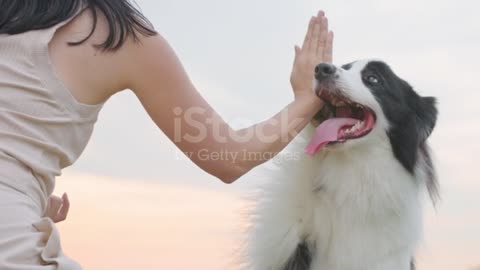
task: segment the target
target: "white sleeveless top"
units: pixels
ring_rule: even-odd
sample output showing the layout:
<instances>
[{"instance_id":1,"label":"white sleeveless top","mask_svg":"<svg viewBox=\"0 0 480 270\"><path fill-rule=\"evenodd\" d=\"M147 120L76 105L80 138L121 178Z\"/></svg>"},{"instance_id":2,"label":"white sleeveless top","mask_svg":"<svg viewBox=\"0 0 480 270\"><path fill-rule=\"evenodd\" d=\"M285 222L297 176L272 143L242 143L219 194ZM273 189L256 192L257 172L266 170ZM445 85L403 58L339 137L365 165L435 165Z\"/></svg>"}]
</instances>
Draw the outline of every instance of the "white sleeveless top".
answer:
<instances>
[{"instance_id":1,"label":"white sleeveless top","mask_svg":"<svg viewBox=\"0 0 480 270\"><path fill-rule=\"evenodd\" d=\"M49 57L48 45L57 29L69 21L68 20L48 29L31 31L16 35L0 35L0 183L5 184L22 192L31 193L31 185L40 186L41 194L28 194L37 198L43 199L53 192L55 177L61 175L61 169L71 165L82 153L90 138L99 112L104 104L92 105L83 104L77 101L56 76ZM30 183L34 180L39 183Z\"/></svg>"}]
</instances>

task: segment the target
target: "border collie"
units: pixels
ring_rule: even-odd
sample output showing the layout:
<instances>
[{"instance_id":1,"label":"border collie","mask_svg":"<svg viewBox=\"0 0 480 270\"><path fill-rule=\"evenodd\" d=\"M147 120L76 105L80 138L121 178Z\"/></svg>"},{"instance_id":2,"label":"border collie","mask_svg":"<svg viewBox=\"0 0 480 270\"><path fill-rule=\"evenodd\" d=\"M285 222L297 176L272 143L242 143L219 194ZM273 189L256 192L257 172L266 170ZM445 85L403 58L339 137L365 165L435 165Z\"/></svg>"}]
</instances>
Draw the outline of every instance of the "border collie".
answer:
<instances>
[{"instance_id":1,"label":"border collie","mask_svg":"<svg viewBox=\"0 0 480 270\"><path fill-rule=\"evenodd\" d=\"M375 60L362 60L338 67L328 64L317 65L315 72L315 92L326 104L314 118L311 125L304 130L286 151L302 152L298 160L283 161L278 170L272 173L271 180L263 190L253 216L251 232L246 251L247 268L251 270L410 270L415 268L414 255L422 234L422 200L427 191L434 202L438 195L437 181L426 141L435 126L437 115L435 98L419 96L408 83L400 78L383 62Z\"/></svg>"}]
</instances>

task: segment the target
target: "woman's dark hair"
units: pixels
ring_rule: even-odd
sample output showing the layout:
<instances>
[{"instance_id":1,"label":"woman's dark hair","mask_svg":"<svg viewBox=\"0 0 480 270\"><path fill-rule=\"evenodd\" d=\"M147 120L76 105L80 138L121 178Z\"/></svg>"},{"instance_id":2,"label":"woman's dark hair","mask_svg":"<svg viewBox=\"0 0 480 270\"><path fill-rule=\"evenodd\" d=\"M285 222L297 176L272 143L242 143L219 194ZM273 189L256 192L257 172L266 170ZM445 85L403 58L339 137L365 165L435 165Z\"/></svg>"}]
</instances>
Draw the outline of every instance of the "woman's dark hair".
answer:
<instances>
[{"instance_id":1,"label":"woman's dark hair","mask_svg":"<svg viewBox=\"0 0 480 270\"><path fill-rule=\"evenodd\" d=\"M44 29L66 20L75 15L76 11L81 8L87 8L92 12L93 18L93 26L91 32L81 41L68 43L73 46L82 44L92 36L97 26L98 16L99 12L103 13L108 22L109 30L109 35L103 43L96 45L96 47L107 51L114 51L118 49L123 45L127 38L132 37L136 42L138 39L138 34L149 36L155 35L156 33L147 18L127 0L0 0L0 34L7 34L11 35L18 34L32 30Z\"/></svg>"}]
</instances>

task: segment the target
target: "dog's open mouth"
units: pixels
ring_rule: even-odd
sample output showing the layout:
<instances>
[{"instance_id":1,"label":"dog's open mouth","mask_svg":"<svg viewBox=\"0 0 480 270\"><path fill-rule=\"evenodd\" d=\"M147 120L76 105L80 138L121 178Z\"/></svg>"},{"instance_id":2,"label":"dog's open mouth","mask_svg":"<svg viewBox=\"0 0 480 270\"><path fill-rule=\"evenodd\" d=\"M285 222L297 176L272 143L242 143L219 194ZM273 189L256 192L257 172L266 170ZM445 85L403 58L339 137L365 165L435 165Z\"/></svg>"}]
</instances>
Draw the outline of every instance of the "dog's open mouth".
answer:
<instances>
[{"instance_id":1,"label":"dog's open mouth","mask_svg":"<svg viewBox=\"0 0 480 270\"><path fill-rule=\"evenodd\" d=\"M375 113L370 108L350 100L342 96L333 95L326 91L322 91L321 98L325 101L325 105L322 110L316 114L313 121L319 123L314 135L305 150L307 154L315 155L324 145L344 142L348 140L357 139L366 136L374 127L376 119Z\"/></svg>"}]
</instances>

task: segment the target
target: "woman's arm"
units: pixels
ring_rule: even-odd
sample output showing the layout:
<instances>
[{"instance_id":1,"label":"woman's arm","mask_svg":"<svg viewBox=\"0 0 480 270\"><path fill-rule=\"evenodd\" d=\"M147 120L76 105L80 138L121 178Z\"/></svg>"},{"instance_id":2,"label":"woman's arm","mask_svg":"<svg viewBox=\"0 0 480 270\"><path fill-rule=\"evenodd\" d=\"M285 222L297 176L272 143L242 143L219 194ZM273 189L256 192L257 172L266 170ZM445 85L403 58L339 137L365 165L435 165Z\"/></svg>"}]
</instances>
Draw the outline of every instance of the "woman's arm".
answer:
<instances>
[{"instance_id":1,"label":"woman's arm","mask_svg":"<svg viewBox=\"0 0 480 270\"><path fill-rule=\"evenodd\" d=\"M318 16L312 18L302 48L295 46L295 60L291 78L295 100L271 118L246 129L233 130L217 113L199 93L191 82L175 53L168 44L160 35L141 39L141 43L129 44L127 64L128 86L135 93L150 116L160 129L197 165L205 171L217 177L226 183L231 183L256 166L272 158L279 152L302 130L321 107L322 103L312 90L314 67L321 62L331 62L333 34L328 32L328 23L322 11ZM213 159L203 158L202 152L215 153L231 153L229 158Z\"/></svg>"}]
</instances>

